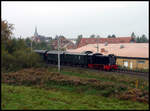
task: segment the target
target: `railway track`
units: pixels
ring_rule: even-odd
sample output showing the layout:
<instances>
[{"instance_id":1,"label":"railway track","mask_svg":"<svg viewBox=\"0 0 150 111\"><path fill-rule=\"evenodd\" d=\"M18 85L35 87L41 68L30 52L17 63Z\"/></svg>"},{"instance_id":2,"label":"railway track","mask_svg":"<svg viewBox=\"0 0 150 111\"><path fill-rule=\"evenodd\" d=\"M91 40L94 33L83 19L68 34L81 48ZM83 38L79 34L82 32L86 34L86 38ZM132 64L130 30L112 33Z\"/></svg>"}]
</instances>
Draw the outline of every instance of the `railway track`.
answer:
<instances>
[{"instance_id":1,"label":"railway track","mask_svg":"<svg viewBox=\"0 0 150 111\"><path fill-rule=\"evenodd\" d=\"M120 69L111 71L107 71L96 69L91 69L86 67L76 66L72 66L66 65L64 66L65 65L61 66L62 70L64 68L80 68L84 70L84 69L91 70L98 72L100 71L105 72L109 72L107 73L111 72L109 73L114 73L114 72L118 74L122 74L134 76L143 77L146 79L150 78L149 77L149 72L140 72L129 70L124 70ZM57 65L51 64L46 64L49 66L53 66L57 67Z\"/></svg>"},{"instance_id":2,"label":"railway track","mask_svg":"<svg viewBox=\"0 0 150 111\"><path fill-rule=\"evenodd\" d=\"M114 71L111 72L115 72L125 74L134 75L138 76L149 77L149 72L141 72L129 70L118 70Z\"/></svg>"}]
</instances>

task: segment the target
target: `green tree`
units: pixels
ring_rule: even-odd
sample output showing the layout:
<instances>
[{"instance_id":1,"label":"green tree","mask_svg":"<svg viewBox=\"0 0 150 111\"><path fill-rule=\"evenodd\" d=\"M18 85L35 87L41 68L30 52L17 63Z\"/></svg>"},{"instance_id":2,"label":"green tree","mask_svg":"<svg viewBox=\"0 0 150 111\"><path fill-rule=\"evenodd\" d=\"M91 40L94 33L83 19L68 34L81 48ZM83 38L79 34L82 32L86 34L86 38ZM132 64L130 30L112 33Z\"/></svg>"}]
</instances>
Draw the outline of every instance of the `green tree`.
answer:
<instances>
[{"instance_id":1,"label":"green tree","mask_svg":"<svg viewBox=\"0 0 150 111\"><path fill-rule=\"evenodd\" d=\"M141 42L143 43L147 43L148 41L148 40L145 34L144 33L141 37Z\"/></svg>"},{"instance_id":2,"label":"green tree","mask_svg":"<svg viewBox=\"0 0 150 111\"><path fill-rule=\"evenodd\" d=\"M89 37L91 38L95 38L96 36L97 35L93 34Z\"/></svg>"},{"instance_id":3,"label":"green tree","mask_svg":"<svg viewBox=\"0 0 150 111\"><path fill-rule=\"evenodd\" d=\"M77 36L79 37L77 38L83 38L83 35L81 34Z\"/></svg>"},{"instance_id":4,"label":"green tree","mask_svg":"<svg viewBox=\"0 0 150 111\"><path fill-rule=\"evenodd\" d=\"M116 38L115 34L114 34L110 37L112 38Z\"/></svg>"},{"instance_id":5,"label":"green tree","mask_svg":"<svg viewBox=\"0 0 150 111\"><path fill-rule=\"evenodd\" d=\"M53 48L51 43L52 41L51 39L48 43L44 41L38 42L40 43L33 41L32 42L32 49L35 50L52 50L52 48ZM25 42L27 47L30 48L31 46L31 38L28 38L28 37L24 40Z\"/></svg>"},{"instance_id":6,"label":"green tree","mask_svg":"<svg viewBox=\"0 0 150 111\"><path fill-rule=\"evenodd\" d=\"M141 41L139 36L137 36L136 39L136 43L140 43Z\"/></svg>"},{"instance_id":7,"label":"green tree","mask_svg":"<svg viewBox=\"0 0 150 111\"><path fill-rule=\"evenodd\" d=\"M14 30L13 24L8 23L6 20L1 20L1 47L2 45L1 49L3 50L7 50L5 49L9 46L7 45L10 45L10 43L13 33L13 28Z\"/></svg>"},{"instance_id":8,"label":"green tree","mask_svg":"<svg viewBox=\"0 0 150 111\"><path fill-rule=\"evenodd\" d=\"M97 35L96 38L100 38L100 35Z\"/></svg>"},{"instance_id":9,"label":"green tree","mask_svg":"<svg viewBox=\"0 0 150 111\"><path fill-rule=\"evenodd\" d=\"M107 38L111 38L111 35L108 35Z\"/></svg>"},{"instance_id":10,"label":"green tree","mask_svg":"<svg viewBox=\"0 0 150 111\"><path fill-rule=\"evenodd\" d=\"M27 46L27 47L31 47L31 40L28 36L25 40L25 42Z\"/></svg>"},{"instance_id":11,"label":"green tree","mask_svg":"<svg viewBox=\"0 0 150 111\"><path fill-rule=\"evenodd\" d=\"M41 49L46 49L47 48L47 44L45 42L41 42L40 45L41 45Z\"/></svg>"},{"instance_id":12,"label":"green tree","mask_svg":"<svg viewBox=\"0 0 150 111\"><path fill-rule=\"evenodd\" d=\"M131 41L129 42L135 42L136 40L136 36L134 32L132 32L131 37Z\"/></svg>"},{"instance_id":13,"label":"green tree","mask_svg":"<svg viewBox=\"0 0 150 111\"><path fill-rule=\"evenodd\" d=\"M55 39L56 41L59 37L57 34L55 37Z\"/></svg>"},{"instance_id":14,"label":"green tree","mask_svg":"<svg viewBox=\"0 0 150 111\"><path fill-rule=\"evenodd\" d=\"M1 40L2 42L6 42L7 40L11 39L13 32L12 32L14 28L13 25L14 24L9 24L6 20L2 20L1 23Z\"/></svg>"},{"instance_id":15,"label":"green tree","mask_svg":"<svg viewBox=\"0 0 150 111\"><path fill-rule=\"evenodd\" d=\"M134 32L132 32L131 36L132 38L136 38L136 36Z\"/></svg>"},{"instance_id":16,"label":"green tree","mask_svg":"<svg viewBox=\"0 0 150 111\"><path fill-rule=\"evenodd\" d=\"M14 38L10 40L9 43L8 45L7 43L6 50L10 53L12 53L17 50L25 50L23 49L27 48L26 44L24 40L24 39L17 38L19 39Z\"/></svg>"},{"instance_id":17,"label":"green tree","mask_svg":"<svg viewBox=\"0 0 150 111\"><path fill-rule=\"evenodd\" d=\"M148 40L145 34L144 33L141 37L137 36L135 40L136 40L136 43L148 43Z\"/></svg>"},{"instance_id":18,"label":"green tree","mask_svg":"<svg viewBox=\"0 0 150 111\"><path fill-rule=\"evenodd\" d=\"M6 72L10 71L14 71L24 68L32 67L37 66L35 67L40 66L40 65L42 61L42 60L39 55L33 52L31 54L31 50L27 47L25 40L20 38L12 38L12 34L13 26L11 25L9 25L9 23L5 21L1 21L1 26L2 24L1 29L2 27L1 31L2 49L1 54L2 52L1 61L2 59L1 65L2 71Z\"/></svg>"},{"instance_id":19,"label":"green tree","mask_svg":"<svg viewBox=\"0 0 150 111\"><path fill-rule=\"evenodd\" d=\"M78 36L76 40L76 46L78 46L80 41L83 37L83 35L82 34L78 35Z\"/></svg>"}]
</instances>

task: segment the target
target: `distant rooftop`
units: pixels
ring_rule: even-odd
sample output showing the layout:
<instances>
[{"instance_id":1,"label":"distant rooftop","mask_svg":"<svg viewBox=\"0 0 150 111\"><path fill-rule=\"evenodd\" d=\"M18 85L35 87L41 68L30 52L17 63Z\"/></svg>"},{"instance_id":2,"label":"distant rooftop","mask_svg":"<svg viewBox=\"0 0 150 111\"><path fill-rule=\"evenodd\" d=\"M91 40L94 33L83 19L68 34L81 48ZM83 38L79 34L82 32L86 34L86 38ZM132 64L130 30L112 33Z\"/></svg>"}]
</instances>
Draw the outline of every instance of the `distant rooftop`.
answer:
<instances>
[{"instance_id":1,"label":"distant rooftop","mask_svg":"<svg viewBox=\"0 0 150 111\"><path fill-rule=\"evenodd\" d=\"M147 43L125 43L111 44L105 45L107 44L101 43L99 45L98 43L99 49L99 53L101 53L105 55L111 54L115 54L117 56L134 57L140 57L149 58L149 44ZM77 52L82 53L84 51L91 51L95 53L97 52L97 44L88 44L88 45L75 49L66 50L69 52Z\"/></svg>"},{"instance_id":2,"label":"distant rooftop","mask_svg":"<svg viewBox=\"0 0 150 111\"><path fill-rule=\"evenodd\" d=\"M103 43L107 43L105 42L110 43L112 44L113 42L114 44L119 43L130 43L132 39L131 37L123 37L109 38L104 38L100 37L102 38L81 38L81 39L78 45L78 48L86 45L89 44Z\"/></svg>"}]
</instances>

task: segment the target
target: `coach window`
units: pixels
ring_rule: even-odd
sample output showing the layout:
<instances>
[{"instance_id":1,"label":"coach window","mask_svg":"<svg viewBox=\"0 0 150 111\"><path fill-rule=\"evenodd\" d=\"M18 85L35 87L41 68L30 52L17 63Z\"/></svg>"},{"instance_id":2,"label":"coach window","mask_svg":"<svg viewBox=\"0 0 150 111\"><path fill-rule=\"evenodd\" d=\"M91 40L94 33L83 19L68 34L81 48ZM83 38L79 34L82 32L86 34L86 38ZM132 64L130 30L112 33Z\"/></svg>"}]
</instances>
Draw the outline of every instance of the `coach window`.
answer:
<instances>
[{"instance_id":1,"label":"coach window","mask_svg":"<svg viewBox=\"0 0 150 111\"><path fill-rule=\"evenodd\" d=\"M80 57L79 55L79 59L80 61Z\"/></svg>"},{"instance_id":2,"label":"coach window","mask_svg":"<svg viewBox=\"0 0 150 111\"><path fill-rule=\"evenodd\" d=\"M133 65L131 61L130 63L130 69L134 68L133 67Z\"/></svg>"},{"instance_id":3,"label":"coach window","mask_svg":"<svg viewBox=\"0 0 150 111\"><path fill-rule=\"evenodd\" d=\"M137 63L142 64L146 63L144 62L146 61L137 61Z\"/></svg>"}]
</instances>

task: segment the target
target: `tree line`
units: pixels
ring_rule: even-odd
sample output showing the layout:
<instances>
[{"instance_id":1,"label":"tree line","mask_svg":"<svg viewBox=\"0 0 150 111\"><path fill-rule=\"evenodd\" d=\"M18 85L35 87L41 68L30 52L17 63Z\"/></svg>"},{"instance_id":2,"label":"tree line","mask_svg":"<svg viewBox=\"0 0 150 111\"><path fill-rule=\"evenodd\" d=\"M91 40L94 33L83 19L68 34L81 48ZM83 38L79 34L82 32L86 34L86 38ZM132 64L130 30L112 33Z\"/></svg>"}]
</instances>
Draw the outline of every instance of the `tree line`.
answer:
<instances>
[{"instance_id":1,"label":"tree line","mask_svg":"<svg viewBox=\"0 0 150 111\"><path fill-rule=\"evenodd\" d=\"M14 25L7 22L8 21L2 20L1 21L1 56L1 66L2 72L6 72L15 71L19 70L23 68L37 67L41 67L43 62L42 58L37 54L31 51L31 50L27 45L24 39L19 38L17 39L13 37L13 33Z\"/></svg>"},{"instance_id":2,"label":"tree line","mask_svg":"<svg viewBox=\"0 0 150 111\"><path fill-rule=\"evenodd\" d=\"M149 41L149 39L145 36L147 35L143 34L140 36L136 36L134 32L132 32L131 36L133 41L135 41L137 43L148 43Z\"/></svg>"},{"instance_id":3,"label":"tree line","mask_svg":"<svg viewBox=\"0 0 150 111\"><path fill-rule=\"evenodd\" d=\"M24 39L25 42L27 47L31 48L31 44L32 44L32 49L35 50L53 50L54 48L51 43L53 41L50 41L50 43L47 43L43 41L39 42L40 43L30 40L32 39L28 37ZM33 43L31 43L31 42L32 42Z\"/></svg>"},{"instance_id":4,"label":"tree line","mask_svg":"<svg viewBox=\"0 0 150 111\"><path fill-rule=\"evenodd\" d=\"M149 40L146 36L145 34L144 34L140 36L136 36L134 32L132 32L131 35L131 41L135 42L136 43L148 43L149 41ZM79 36L78 34L76 41L76 45L78 45L81 39L82 37L83 39L83 35L81 33ZM88 37L90 38L101 38L100 35L97 35L93 34ZM116 38L116 35L114 34L110 35L110 34L106 37L109 38Z\"/></svg>"}]
</instances>

